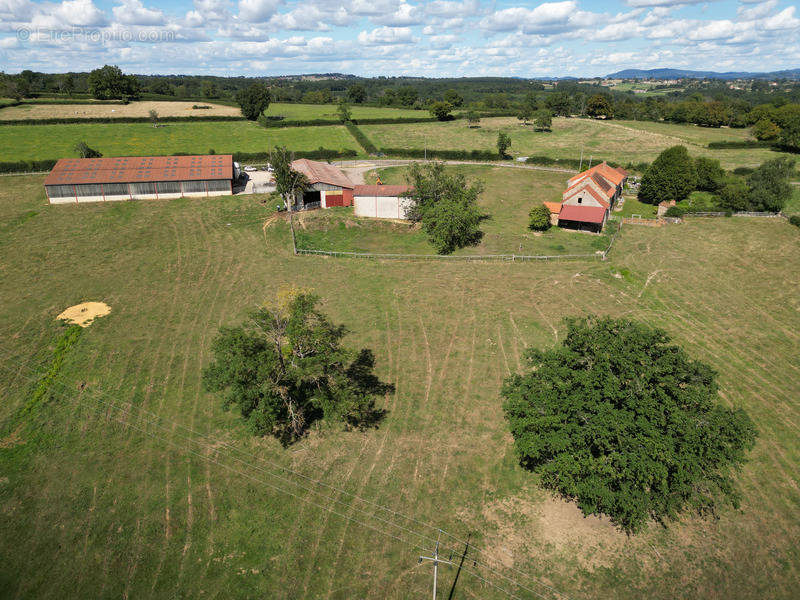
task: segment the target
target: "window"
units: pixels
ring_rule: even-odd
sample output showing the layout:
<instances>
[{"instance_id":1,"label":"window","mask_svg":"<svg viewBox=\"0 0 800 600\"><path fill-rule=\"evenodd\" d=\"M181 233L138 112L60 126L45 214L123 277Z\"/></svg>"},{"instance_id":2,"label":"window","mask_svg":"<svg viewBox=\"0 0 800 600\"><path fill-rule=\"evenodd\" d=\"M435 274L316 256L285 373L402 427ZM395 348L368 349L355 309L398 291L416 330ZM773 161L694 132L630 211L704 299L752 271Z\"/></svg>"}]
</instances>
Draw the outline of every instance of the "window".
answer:
<instances>
[{"instance_id":1,"label":"window","mask_svg":"<svg viewBox=\"0 0 800 600\"><path fill-rule=\"evenodd\" d=\"M579 197L578 200L578 204L582 204L582 197Z\"/></svg>"}]
</instances>

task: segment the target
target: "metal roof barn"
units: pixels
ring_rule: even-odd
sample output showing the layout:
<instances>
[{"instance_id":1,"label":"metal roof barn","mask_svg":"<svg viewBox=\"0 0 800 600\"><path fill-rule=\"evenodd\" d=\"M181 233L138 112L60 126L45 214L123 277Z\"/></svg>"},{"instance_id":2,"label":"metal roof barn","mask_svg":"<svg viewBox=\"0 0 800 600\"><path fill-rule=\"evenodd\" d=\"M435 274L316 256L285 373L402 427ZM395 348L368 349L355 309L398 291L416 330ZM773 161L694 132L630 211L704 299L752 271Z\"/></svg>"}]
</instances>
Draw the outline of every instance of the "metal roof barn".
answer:
<instances>
[{"instance_id":1,"label":"metal roof barn","mask_svg":"<svg viewBox=\"0 0 800 600\"><path fill-rule=\"evenodd\" d=\"M189 156L116 157L112 158L72 158L60 159L46 178L44 184L50 203L114 201L118 200L221 195L232 194L234 173L232 155L195 155Z\"/></svg>"}]
</instances>

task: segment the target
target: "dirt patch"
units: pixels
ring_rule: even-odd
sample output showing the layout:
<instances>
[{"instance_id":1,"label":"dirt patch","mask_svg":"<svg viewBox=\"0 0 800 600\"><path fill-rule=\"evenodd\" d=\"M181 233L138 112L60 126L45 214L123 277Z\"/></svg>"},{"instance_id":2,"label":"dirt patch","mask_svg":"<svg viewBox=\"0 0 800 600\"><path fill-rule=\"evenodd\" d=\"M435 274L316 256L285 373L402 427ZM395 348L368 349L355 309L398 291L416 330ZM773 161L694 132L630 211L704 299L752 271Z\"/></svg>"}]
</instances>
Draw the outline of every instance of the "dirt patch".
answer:
<instances>
[{"instance_id":1,"label":"dirt patch","mask_svg":"<svg viewBox=\"0 0 800 600\"><path fill-rule=\"evenodd\" d=\"M105 316L111 312L111 307L104 303L100 302L86 302L70 307L58 315L57 319L68 321L69 323L76 324L82 327L86 327L92 323L95 318Z\"/></svg>"},{"instance_id":2,"label":"dirt patch","mask_svg":"<svg viewBox=\"0 0 800 600\"><path fill-rule=\"evenodd\" d=\"M491 545L493 558L505 566L513 566L515 556L522 556L534 550L538 552L544 551L576 560L580 566L591 570L601 566L612 566L620 549L628 542L627 536L618 530L608 518L593 516L586 517L574 503L552 498L548 498L539 502L516 497L494 501L485 507L482 512L485 519L497 528L497 542Z\"/></svg>"},{"instance_id":3,"label":"dirt patch","mask_svg":"<svg viewBox=\"0 0 800 600\"><path fill-rule=\"evenodd\" d=\"M25 443L21 436L22 425L19 425L13 432L6 437L0 440L0 448L5 449L13 447Z\"/></svg>"}]
</instances>

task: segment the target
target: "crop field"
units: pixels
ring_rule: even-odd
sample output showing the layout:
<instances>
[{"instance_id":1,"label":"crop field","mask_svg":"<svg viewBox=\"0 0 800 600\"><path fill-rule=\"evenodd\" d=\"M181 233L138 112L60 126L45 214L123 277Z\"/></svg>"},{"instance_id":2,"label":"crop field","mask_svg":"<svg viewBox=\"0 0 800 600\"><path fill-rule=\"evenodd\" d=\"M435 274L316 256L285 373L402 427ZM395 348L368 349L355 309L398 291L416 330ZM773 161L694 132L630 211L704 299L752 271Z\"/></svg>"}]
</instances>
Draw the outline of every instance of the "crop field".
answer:
<instances>
[{"instance_id":1,"label":"crop field","mask_svg":"<svg viewBox=\"0 0 800 600\"><path fill-rule=\"evenodd\" d=\"M0 597L18 598L108 597L303 598L415 598L430 594L431 564L417 565L417 555L430 552L439 527L472 543L462 569L440 568L440 595L445 598L455 582L454 598L507 598L495 585L521 598L796 598L800 592L800 489L800 368L798 314L800 310L800 237L796 228L779 219L695 219L677 227L625 227L607 262L457 263L356 260L292 256L286 221L271 217L254 196L48 207L38 177L4 177L0 198L0 556ZM759 428L759 439L738 479L743 495L741 510L725 508L707 521L692 516L629 538L601 518L583 518L573 505L550 497L516 462L500 408L499 389L504 377L523 368L524 349L554 345L563 335L562 317L588 313L624 315L664 327L694 356L712 364L720 373L720 402L746 408ZM219 325L240 323L246 313L286 283L312 287L324 300L324 311L351 330L347 343L375 351L377 374L397 387L379 402L388 412L377 428L363 432L320 430L285 450L273 439L256 439L202 387L200 376ZM54 319L64 308L85 300L105 301L112 311L85 329L70 348L56 343L64 329ZM458 563L464 546L443 534L443 553Z\"/></svg>"},{"instance_id":2,"label":"crop field","mask_svg":"<svg viewBox=\"0 0 800 600\"><path fill-rule=\"evenodd\" d=\"M0 126L0 161L51 159L75 156L74 147L80 140L108 156L125 156L171 154L176 152L205 153L212 148L218 153L249 152L266 152L276 145L285 145L294 151L313 150L322 147L337 150L346 149L361 150L358 144L343 126L299 127L282 129L264 128L253 122L220 122L166 123L156 128L146 123L40 125L32 126L22 125Z\"/></svg>"},{"instance_id":3,"label":"crop field","mask_svg":"<svg viewBox=\"0 0 800 600\"><path fill-rule=\"evenodd\" d=\"M265 114L269 116L281 116L288 120L301 120L324 119L335 121L339 120L337 105L330 104L326 105L283 103L271 103ZM350 109L353 119L380 118L425 118L430 116L428 112L423 110L405 109L386 107L376 107L351 104Z\"/></svg>"},{"instance_id":4,"label":"crop field","mask_svg":"<svg viewBox=\"0 0 800 600\"><path fill-rule=\"evenodd\" d=\"M458 165L447 168L465 175L468 181L484 181L484 191L479 198L479 206L487 217L480 226L485 235L479 245L458 250L454 255L499 254L540 255L591 254L607 249L610 239L608 235L597 235L565 230L555 227L544 233L533 232L527 229L528 214L533 207L545 201L560 201L568 174L536 170L503 167ZM397 223L376 219L354 217L352 207L328 211L318 211L299 215L297 231L298 247L317 250L380 253L436 254L435 250L419 227L404 223ZM386 184L405 183L406 167L388 167L380 170L381 181ZM373 182L375 173L369 173L366 179ZM607 228L607 233L614 231L612 226Z\"/></svg>"},{"instance_id":5,"label":"crop field","mask_svg":"<svg viewBox=\"0 0 800 600\"><path fill-rule=\"evenodd\" d=\"M160 117L221 116L241 116L240 108L207 102L137 101L126 105L120 104L25 104L4 108L0 112L0 120L40 119L61 118L94 118L149 117L149 110L156 110ZM196 106L203 106L208 107L203 109L192 108Z\"/></svg>"},{"instance_id":6,"label":"crop field","mask_svg":"<svg viewBox=\"0 0 800 600\"><path fill-rule=\"evenodd\" d=\"M534 155L555 158L579 158L582 150L585 158L612 160L622 164L630 163L650 162L664 149L677 144L687 144L692 155L717 158L727 170L740 166L757 166L765 160L783 154L764 148L713 150L704 147L708 142L726 139L734 141L746 139L749 130L721 129L709 129L692 126L628 121L621 122L584 119L555 118L552 132L536 132L531 125L524 126L515 118L481 118L480 127L470 128L464 120L436 123L425 123L394 125L365 125L360 128L378 148L415 148L495 151L498 132L503 131L512 138L510 153L514 156Z\"/></svg>"}]
</instances>

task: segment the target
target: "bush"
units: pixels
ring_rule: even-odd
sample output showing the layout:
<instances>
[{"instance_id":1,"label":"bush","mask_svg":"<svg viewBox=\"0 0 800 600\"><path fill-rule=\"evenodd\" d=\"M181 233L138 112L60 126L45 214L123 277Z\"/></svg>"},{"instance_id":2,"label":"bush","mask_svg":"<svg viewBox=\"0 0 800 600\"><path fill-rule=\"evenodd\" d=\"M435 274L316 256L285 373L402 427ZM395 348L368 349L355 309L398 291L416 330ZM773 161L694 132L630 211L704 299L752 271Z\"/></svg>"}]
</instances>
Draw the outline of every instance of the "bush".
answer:
<instances>
[{"instance_id":1,"label":"bush","mask_svg":"<svg viewBox=\"0 0 800 600\"><path fill-rule=\"evenodd\" d=\"M529 213L529 223L528 225L529 229L536 231L545 231L549 229L551 225L550 216L550 211L543 203L534 207Z\"/></svg>"},{"instance_id":2,"label":"bush","mask_svg":"<svg viewBox=\"0 0 800 600\"><path fill-rule=\"evenodd\" d=\"M719 160L703 157L699 157L695 159L695 167L697 175L697 189L702 191L715 192L723 186L724 182L725 173L720 164Z\"/></svg>"},{"instance_id":3,"label":"bush","mask_svg":"<svg viewBox=\"0 0 800 600\"><path fill-rule=\"evenodd\" d=\"M672 206L667 209L665 216L670 217L675 217L680 218L684 216L686 212L687 212L685 208L675 205L677 206Z\"/></svg>"},{"instance_id":4,"label":"bush","mask_svg":"<svg viewBox=\"0 0 800 600\"><path fill-rule=\"evenodd\" d=\"M734 168L733 172L735 175L742 176L746 176L750 174L755 171L755 168L741 166L743 167L738 167Z\"/></svg>"},{"instance_id":5,"label":"bush","mask_svg":"<svg viewBox=\"0 0 800 600\"><path fill-rule=\"evenodd\" d=\"M800 227L800 215L793 215L789 217L789 223L795 226Z\"/></svg>"},{"instance_id":6,"label":"bush","mask_svg":"<svg viewBox=\"0 0 800 600\"><path fill-rule=\"evenodd\" d=\"M608 514L621 529L634 533L641 530L651 518L662 522L690 509L701 514L713 514L718 504L740 505L731 472L745 462L747 451L755 445L756 427L743 409L731 409L719 404L715 370L689 357L682 348L671 344L667 332L625 319L591 317L567 320L567 336L557 348L526 351L529 371L506 378L502 390L503 404L521 466L538 473L542 485L575 502L585 514Z\"/></svg>"},{"instance_id":7,"label":"bush","mask_svg":"<svg viewBox=\"0 0 800 600\"><path fill-rule=\"evenodd\" d=\"M780 157L765 162L748 176L747 183L750 189L748 197L749 210L760 211L779 212L792 195L792 187L788 180L794 169L795 160L785 157Z\"/></svg>"}]
</instances>

